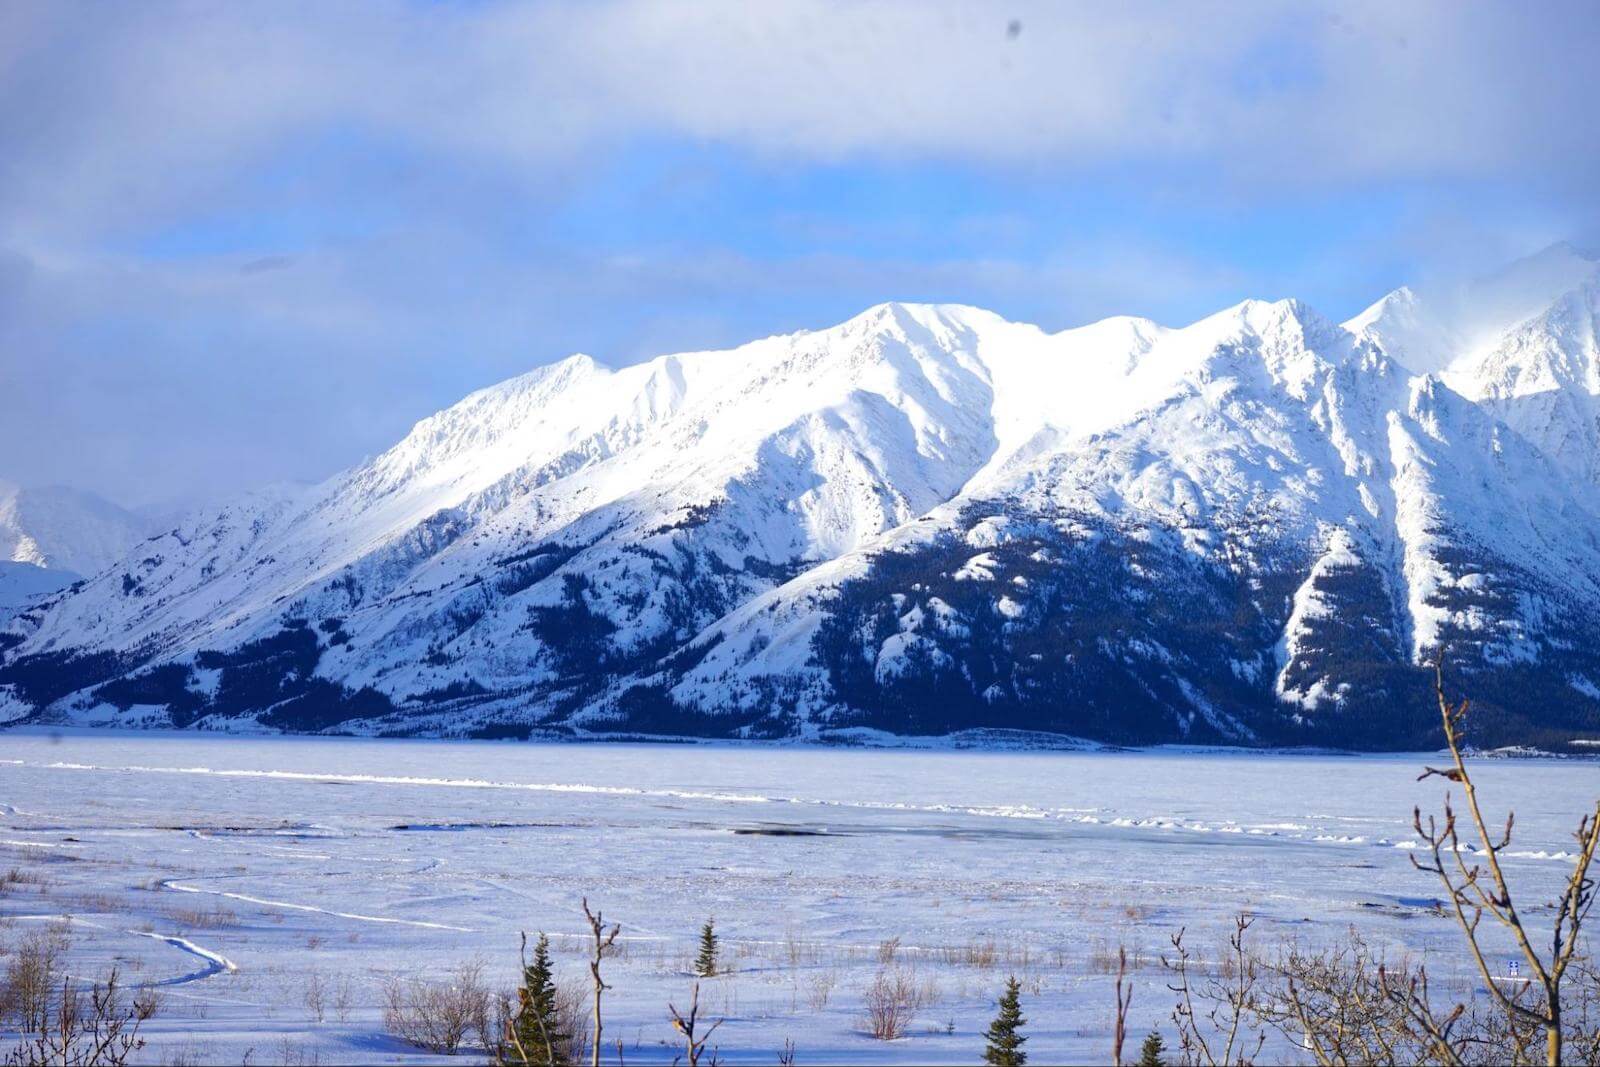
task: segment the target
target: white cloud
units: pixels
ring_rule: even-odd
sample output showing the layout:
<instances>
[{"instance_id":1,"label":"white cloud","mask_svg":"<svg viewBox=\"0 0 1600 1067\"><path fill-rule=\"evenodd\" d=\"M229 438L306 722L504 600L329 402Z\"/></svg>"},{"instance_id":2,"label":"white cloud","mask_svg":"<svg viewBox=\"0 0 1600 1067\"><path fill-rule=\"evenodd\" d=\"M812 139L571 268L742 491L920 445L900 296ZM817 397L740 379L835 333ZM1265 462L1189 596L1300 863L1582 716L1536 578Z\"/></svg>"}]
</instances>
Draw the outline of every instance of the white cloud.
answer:
<instances>
[{"instance_id":1,"label":"white cloud","mask_svg":"<svg viewBox=\"0 0 1600 1067\"><path fill-rule=\"evenodd\" d=\"M632 137L680 137L731 145L782 160L940 158L997 166L1086 166L1134 161L1280 184L1319 184L1418 174L1593 178L1600 153L1590 112L1600 93L1600 65L1592 61L1600 13L1592 4L1543 4L1534 12L1504 4L1406 3L1110 5L821 2L423 5L392 1L378 4L10 4L4 13L0 124L9 159L0 174L13 230L113 227L145 213L189 209L229 175L256 167L288 137L349 129L428 152L456 153L537 174Z\"/></svg>"}]
</instances>

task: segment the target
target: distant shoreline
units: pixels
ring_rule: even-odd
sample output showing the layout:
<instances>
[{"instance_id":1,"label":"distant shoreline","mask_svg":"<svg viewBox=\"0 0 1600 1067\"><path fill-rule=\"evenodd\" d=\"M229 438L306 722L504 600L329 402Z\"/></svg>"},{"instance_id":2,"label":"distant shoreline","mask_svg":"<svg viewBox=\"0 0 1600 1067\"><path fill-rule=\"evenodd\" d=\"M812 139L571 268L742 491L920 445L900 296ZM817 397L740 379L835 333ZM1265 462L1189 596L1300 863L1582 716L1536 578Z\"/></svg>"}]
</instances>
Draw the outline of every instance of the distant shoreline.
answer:
<instances>
[{"instance_id":1,"label":"distant shoreline","mask_svg":"<svg viewBox=\"0 0 1600 1067\"><path fill-rule=\"evenodd\" d=\"M1073 754L1199 756L1330 757L1405 760L1437 757L1442 750L1371 751L1303 746L1286 747L1161 744L1144 746L1120 745L1025 731L969 731L937 737L904 737L871 731L850 731L847 736L776 739L707 738L673 735L624 734L580 735L551 731L520 738L495 738L412 735L405 736L340 733L307 733L68 725L22 722L0 725L0 739L9 734L60 738L121 736L166 737L177 739L224 738L243 741L292 740L474 744L689 746L704 748L792 749L826 751L904 751L909 753L992 754ZM1600 761L1600 746L1593 752L1554 752L1519 745L1468 752L1470 759Z\"/></svg>"}]
</instances>

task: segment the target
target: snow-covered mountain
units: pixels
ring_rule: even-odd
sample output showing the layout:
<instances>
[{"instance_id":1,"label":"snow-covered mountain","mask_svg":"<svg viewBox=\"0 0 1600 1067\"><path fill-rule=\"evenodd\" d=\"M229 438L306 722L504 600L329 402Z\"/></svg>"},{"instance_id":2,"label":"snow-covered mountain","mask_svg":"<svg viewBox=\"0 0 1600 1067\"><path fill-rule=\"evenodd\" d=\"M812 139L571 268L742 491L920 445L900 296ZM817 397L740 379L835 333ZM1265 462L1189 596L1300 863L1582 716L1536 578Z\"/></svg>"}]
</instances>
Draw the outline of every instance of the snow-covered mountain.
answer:
<instances>
[{"instance_id":1,"label":"snow-covered mountain","mask_svg":"<svg viewBox=\"0 0 1600 1067\"><path fill-rule=\"evenodd\" d=\"M0 623L9 618L32 598L67 587L81 576L94 573L117 561L148 533L152 524L94 494L62 487L25 488L0 480Z\"/></svg>"},{"instance_id":2,"label":"snow-covered mountain","mask_svg":"<svg viewBox=\"0 0 1600 1067\"><path fill-rule=\"evenodd\" d=\"M580 355L477 393L420 423L391 450L314 488L269 490L193 516L100 574L24 611L0 638L0 715L241 728L512 736L537 731L811 737L1022 729L1111 740L1404 746L1429 740L1429 665L1442 647L1454 675L1477 696L1482 737L1553 744L1600 735L1600 468L1596 325L1600 264L1559 247L1458 294L1396 292L1341 327L1293 301L1243 303L1179 330L1125 317L1053 334L970 307L884 304L828 330L768 338L730 351L677 354L614 371Z\"/></svg>"},{"instance_id":3,"label":"snow-covered mountain","mask_svg":"<svg viewBox=\"0 0 1600 1067\"><path fill-rule=\"evenodd\" d=\"M19 563L82 575L93 574L117 561L149 533L150 522L92 493L64 487L25 488L0 480L0 561Z\"/></svg>"}]
</instances>

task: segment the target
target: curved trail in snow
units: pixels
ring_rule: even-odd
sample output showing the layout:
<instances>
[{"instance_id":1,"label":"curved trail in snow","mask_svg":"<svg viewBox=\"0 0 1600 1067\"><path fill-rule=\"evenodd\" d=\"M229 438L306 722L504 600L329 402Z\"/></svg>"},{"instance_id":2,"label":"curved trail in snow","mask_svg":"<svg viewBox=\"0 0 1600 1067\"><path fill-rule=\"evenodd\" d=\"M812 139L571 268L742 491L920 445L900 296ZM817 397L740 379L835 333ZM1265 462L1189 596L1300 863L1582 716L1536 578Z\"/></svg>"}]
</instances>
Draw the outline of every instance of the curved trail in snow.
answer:
<instances>
[{"instance_id":1,"label":"curved trail in snow","mask_svg":"<svg viewBox=\"0 0 1600 1067\"><path fill-rule=\"evenodd\" d=\"M260 906L320 914L357 921L468 933L475 932L469 928L448 924L335 911L305 904L261 898L239 893L217 890L211 890L182 884L170 879L160 882L162 888L185 893L218 896Z\"/></svg>"},{"instance_id":2,"label":"curved trail in snow","mask_svg":"<svg viewBox=\"0 0 1600 1067\"><path fill-rule=\"evenodd\" d=\"M237 965L219 953L204 948L185 938L150 932L130 930L126 933L162 941L171 946L206 961L206 966L198 971L147 984L151 986L173 986L186 984L205 979L220 973L237 971Z\"/></svg>"},{"instance_id":3,"label":"curved trail in snow","mask_svg":"<svg viewBox=\"0 0 1600 1067\"><path fill-rule=\"evenodd\" d=\"M206 961L207 966L198 971L160 980L136 983L135 988L165 987L187 984L205 979L220 973L237 971L237 965L221 954L205 948L183 937L130 929L121 931L127 934L161 941L175 948ZM64 920L70 925L79 925L106 932L115 928L73 915L51 914L23 914L9 917L14 921L20 920L58 922Z\"/></svg>"}]
</instances>

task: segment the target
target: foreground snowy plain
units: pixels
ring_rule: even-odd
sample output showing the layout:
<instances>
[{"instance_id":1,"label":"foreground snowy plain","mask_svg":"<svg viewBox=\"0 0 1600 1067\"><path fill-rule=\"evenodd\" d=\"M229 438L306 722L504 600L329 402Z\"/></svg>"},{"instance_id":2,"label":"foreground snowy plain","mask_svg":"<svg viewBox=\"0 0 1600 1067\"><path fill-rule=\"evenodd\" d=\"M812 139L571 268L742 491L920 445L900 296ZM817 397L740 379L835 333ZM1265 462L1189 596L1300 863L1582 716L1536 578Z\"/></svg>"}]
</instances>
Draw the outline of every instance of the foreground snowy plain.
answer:
<instances>
[{"instance_id":1,"label":"foreground snowy plain","mask_svg":"<svg viewBox=\"0 0 1600 1067\"><path fill-rule=\"evenodd\" d=\"M1180 926L1210 956L1237 911L1256 914L1258 941L1331 939L1352 925L1389 950L1425 952L1435 973L1464 974L1451 924L1432 910L1437 886L1410 866L1412 805L1437 810L1445 787L1414 780L1427 755L1361 757L1215 752L979 752L672 745L571 745L38 731L0 733L0 869L21 868L33 879L0 896L5 941L52 917L72 915L73 974L96 975L116 959L134 983L160 984L164 1000L142 1057L146 1062L429 1062L383 1032L380 992L387 976L438 973L478 955L496 986L513 985L519 930L550 932L563 978L581 979L582 896L622 925L622 952L607 964L607 1045L620 1038L626 1063L671 1062L677 1051L666 1002L685 1003L699 924L714 914L731 973L703 983L703 1009L725 1021L714 1040L725 1063L773 1063L788 1038L803 1062L976 1062L1003 977L1019 976L1035 1062L1092 1061L1108 1056L1114 957L1126 945L1136 968L1132 1034L1160 1026L1171 1043L1171 999L1158 958ZM1553 896L1573 823L1600 783L1592 761L1484 760L1473 771L1493 813L1516 808L1518 843L1508 863L1527 901ZM864 1031L862 991L890 952L932 998L901 1041L877 1042ZM1470 996L1474 984L1462 977L1450 991Z\"/></svg>"}]
</instances>

